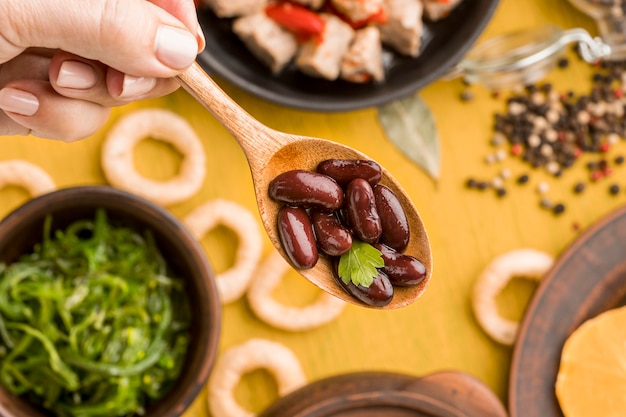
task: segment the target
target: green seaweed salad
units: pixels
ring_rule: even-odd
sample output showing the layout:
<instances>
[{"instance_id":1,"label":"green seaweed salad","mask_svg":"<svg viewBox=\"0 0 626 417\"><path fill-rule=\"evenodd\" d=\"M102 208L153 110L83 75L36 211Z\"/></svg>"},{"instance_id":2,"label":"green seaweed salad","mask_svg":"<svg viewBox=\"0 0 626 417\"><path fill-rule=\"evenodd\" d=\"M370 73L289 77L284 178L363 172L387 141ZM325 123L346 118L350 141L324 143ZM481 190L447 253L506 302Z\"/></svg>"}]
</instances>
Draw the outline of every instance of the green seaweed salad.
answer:
<instances>
[{"instance_id":1,"label":"green seaweed salad","mask_svg":"<svg viewBox=\"0 0 626 417\"><path fill-rule=\"evenodd\" d=\"M51 231L52 218L48 216L45 221L42 242L36 245L32 253L23 256L9 265L0 264L0 381L7 389L58 416L128 416L144 414L146 406L166 393L180 373L189 341L190 312L185 297L182 281L172 276L149 231L140 234L129 228L116 226L109 221L105 210L98 209L93 219L75 221L63 230Z\"/></svg>"}]
</instances>

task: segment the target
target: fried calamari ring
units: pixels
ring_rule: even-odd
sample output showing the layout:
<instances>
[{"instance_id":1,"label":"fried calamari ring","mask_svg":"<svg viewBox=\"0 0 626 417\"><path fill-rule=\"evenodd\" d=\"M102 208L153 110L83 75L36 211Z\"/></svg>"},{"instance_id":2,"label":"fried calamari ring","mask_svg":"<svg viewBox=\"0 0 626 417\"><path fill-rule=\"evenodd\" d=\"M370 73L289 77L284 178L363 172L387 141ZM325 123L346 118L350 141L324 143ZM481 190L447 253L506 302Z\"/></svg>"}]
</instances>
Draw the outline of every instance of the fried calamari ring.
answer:
<instances>
[{"instance_id":1,"label":"fried calamari ring","mask_svg":"<svg viewBox=\"0 0 626 417\"><path fill-rule=\"evenodd\" d=\"M198 192L206 176L205 153L200 140L193 129L183 118L168 110L160 109L142 109L126 115L115 124L108 134L103 144L101 161L104 172L109 183L114 186L136 194L165 206L181 202ZM184 156L178 174L167 181L156 181L141 176L134 167L133 152L137 143L147 138L151 138L171 144Z\"/></svg>"},{"instance_id":2,"label":"fried calamari ring","mask_svg":"<svg viewBox=\"0 0 626 417\"><path fill-rule=\"evenodd\" d=\"M184 218L183 222L195 237L200 240L211 230L217 226L222 225L234 231L238 237L238 244L234 264L227 270L217 274L216 280L222 303L227 304L241 297L247 289L262 255L263 246L262 235L257 221L250 211L236 203L222 199L215 199L196 208Z\"/></svg>"},{"instance_id":3,"label":"fried calamari ring","mask_svg":"<svg viewBox=\"0 0 626 417\"><path fill-rule=\"evenodd\" d=\"M56 189L56 185L50 176L38 166L26 161L25 160L9 160L0 162L0 190L6 186L11 185L20 186L30 193L33 197L50 192Z\"/></svg>"},{"instance_id":4,"label":"fried calamari ring","mask_svg":"<svg viewBox=\"0 0 626 417\"><path fill-rule=\"evenodd\" d=\"M234 391L243 375L256 369L263 368L271 372L276 379L279 395L283 396L303 386L307 381L298 359L290 349L279 343L258 338L252 339L240 345L230 348L221 355L217 361L208 385L208 404L212 417L253 417L255 414L242 408L237 402L234 395Z\"/></svg>"},{"instance_id":5,"label":"fried calamari ring","mask_svg":"<svg viewBox=\"0 0 626 417\"><path fill-rule=\"evenodd\" d=\"M540 280L553 265L553 257L546 253L532 249L520 249L506 253L495 258L480 275L474 286L472 300L473 311L477 320L485 332L494 340L504 345L512 345L515 340L519 326L518 322L504 318L499 314L496 302L496 298L511 280L516 277Z\"/></svg>"},{"instance_id":6,"label":"fried calamari ring","mask_svg":"<svg viewBox=\"0 0 626 417\"><path fill-rule=\"evenodd\" d=\"M300 331L318 327L331 321L341 314L345 306L345 302L325 292L321 293L313 304L301 308L282 305L271 297L271 292L280 282L283 275L293 267L275 250L266 259L256 273L247 292L247 296L250 307L257 317L276 328L292 331Z\"/></svg>"}]
</instances>

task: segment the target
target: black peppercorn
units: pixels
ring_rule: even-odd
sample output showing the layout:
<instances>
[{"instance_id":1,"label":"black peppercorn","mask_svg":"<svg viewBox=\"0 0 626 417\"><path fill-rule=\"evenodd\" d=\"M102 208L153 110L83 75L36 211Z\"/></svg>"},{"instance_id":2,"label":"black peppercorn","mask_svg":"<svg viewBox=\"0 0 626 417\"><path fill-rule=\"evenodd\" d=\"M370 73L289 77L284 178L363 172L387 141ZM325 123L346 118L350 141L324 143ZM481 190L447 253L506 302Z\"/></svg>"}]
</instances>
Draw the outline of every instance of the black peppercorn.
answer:
<instances>
[{"instance_id":1,"label":"black peppercorn","mask_svg":"<svg viewBox=\"0 0 626 417\"><path fill-rule=\"evenodd\" d=\"M555 215L559 215L563 213L565 210L565 205L561 203L557 203L552 209L552 210Z\"/></svg>"},{"instance_id":2,"label":"black peppercorn","mask_svg":"<svg viewBox=\"0 0 626 417\"><path fill-rule=\"evenodd\" d=\"M620 186L617 184L613 184L609 186L609 191L611 195L617 195L620 191Z\"/></svg>"},{"instance_id":3,"label":"black peppercorn","mask_svg":"<svg viewBox=\"0 0 626 417\"><path fill-rule=\"evenodd\" d=\"M575 184L574 188L574 192L577 194L578 194L582 193L585 189L585 184L581 182L579 182Z\"/></svg>"},{"instance_id":4,"label":"black peppercorn","mask_svg":"<svg viewBox=\"0 0 626 417\"><path fill-rule=\"evenodd\" d=\"M520 175L517 179L517 183L520 184L524 184L528 182L529 180L529 176L526 174L522 174L524 175Z\"/></svg>"},{"instance_id":5,"label":"black peppercorn","mask_svg":"<svg viewBox=\"0 0 626 417\"><path fill-rule=\"evenodd\" d=\"M478 188L480 190L484 190L488 188L489 186L490 185L486 182L484 181L480 181L476 183L476 188Z\"/></svg>"}]
</instances>

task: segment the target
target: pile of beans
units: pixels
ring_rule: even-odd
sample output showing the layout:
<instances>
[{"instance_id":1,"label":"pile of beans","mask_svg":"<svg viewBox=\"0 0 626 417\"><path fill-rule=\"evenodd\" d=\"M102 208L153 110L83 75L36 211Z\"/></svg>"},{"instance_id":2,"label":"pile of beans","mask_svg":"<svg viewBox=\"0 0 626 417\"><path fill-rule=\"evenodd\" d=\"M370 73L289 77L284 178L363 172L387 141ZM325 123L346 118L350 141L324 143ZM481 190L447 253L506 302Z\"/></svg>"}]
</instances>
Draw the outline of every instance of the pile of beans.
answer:
<instances>
[{"instance_id":1,"label":"pile of beans","mask_svg":"<svg viewBox=\"0 0 626 417\"><path fill-rule=\"evenodd\" d=\"M281 243L293 266L298 269L308 269L315 266L320 255L330 256L336 282L348 293L368 305L381 306L388 304L393 297L393 285L408 286L420 284L426 276L426 269L422 262L414 257L403 254L409 242L410 230L404 209L392 190L379 182L382 176L382 169L376 162L369 160L352 160L330 159L320 162L315 171L295 170L284 172L272 180L268 190L271 198L282 204L277 217L277 226ZM381 252L384 264L369 287L353 284L351 280L346 284L338 275L337 266L341 256L349 251L355 239L370 244Z\"/></svg>"},{"instance_id":2,"label":"pile of beans","mask_svg":"<svg viewBox=\"0 0 626 417\"><path fill-rule=\"evenodd\" d=\"M571 189L578 195L591 183L610 178L618 166L622 165L624 157L620 155L609 157L609 151L626 137L626 66L621 62L601 62L595 68L592 78L592 88L589 94L576 94L572 91L558 92L548 83L530 85L506 98L506 112L494 114L494 134L490 142L497 149L485 158L488 164L498 163L511 156L520 158L534 169L543 169L551 176L558 178L585 154L597 155L596 160L588 163L589 176L587 181L577 181ZM504 167L496 177L488 180L467 179L466 187L477 190L495 190L497 196L502 197L507 195L506 181L512 173ZM566 210L562 203L550 201L546 196L549 186L543 181L536 187L540 196L540 206L558 215ZM606 188L611 195L618 195L622 187L617 182L609 181ZM518 176L516 183L521 186L529 181L529 173ZM563 59L558 66L564 70L570 65Z\"/></svg>"}]
</instances>

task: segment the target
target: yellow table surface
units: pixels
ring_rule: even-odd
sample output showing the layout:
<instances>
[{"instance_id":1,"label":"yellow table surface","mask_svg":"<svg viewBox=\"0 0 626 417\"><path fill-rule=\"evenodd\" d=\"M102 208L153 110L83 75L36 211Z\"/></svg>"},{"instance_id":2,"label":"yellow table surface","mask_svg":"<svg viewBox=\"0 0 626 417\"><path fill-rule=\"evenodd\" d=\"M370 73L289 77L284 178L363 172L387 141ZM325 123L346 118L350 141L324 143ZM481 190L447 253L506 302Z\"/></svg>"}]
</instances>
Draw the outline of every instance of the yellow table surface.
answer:
<instances>
[{"instance_id":1,"label":"yellow table surface","mask_svg":"<svg viewBox=\"0 0 626 417\"><path fill-rule=\"evenodd\" d=\"M514 249L531 247L558 256L583 230L626 201L623 191L617 198L607 193L608 181L589 187L582 197L571 192L572 184L588 177L582 160L557 180L540 169L534 171L518 159L510 158L498 165L487 165L484 158L493 151L491 144L493 113L504 111L504 99L496 99L482 86L472 86L476 99L463 103L458 96L464 88L460 80L441 80L420 91L436 117L442 150L441 177L435 182L393 146L378 123L376 109L330 114L299 111L268 103L222 82L226 91L250 113L269 126L287 132L328 138L357 148L381 163L403 184L420 211L431 241L434 263L432 282L423 297L408 307L393 311L377 311L348 305L339 318L321 328L295 333L278 330L255 318L244 298L224 306L220 352L254 337L276 340L296 352L309 381L351 371L382 370L422 375L441 370L463 370L484 382L506 403L512 348L496 344L479 328L470 308L470 291L479 273L495 256ZM185 202L168 208L180 218L205 201L216 198L228 199L247 207L258 219L251 179L243 152L223 127L182 89L167 97L115 109L107 125L89 139L70 144L28 137L3 137L0 141L0 160L20 158L37 164L51 175L59 187L106 183L99 160L101 144L112 124L122 115L144 107L160 107L174 110L188 120L199 134L206 150L208 174L201 192ZM565 28L582 27L596 34L596 25L564 0L503 0L481 39L508 31L553 22ZM174 175L181 160L168 146L146 139L136 149L135 160L139 171L156 179ZM266 371L255 371L245 376L236 391L238 402L257 413L277 398L276 384ZM467 177L492 178L506 165L515 176L529 171L532 180L524 187L513 185L505 198L464 188ZM201 240L216 271L222 271L232 263L236 240L232 232L219 228ZM548 76L557 90L588 91L590 68L573 57L567 71L556 70ZM497 299L505 316L519 319L535 287L518 279ZM318 290L294 273L286 276L275 297L283 302L302 305L314 298ZM565 202L568 210L558 217L540 208L536 186L540 180L551 184L550 198ZM0 217L30 197L16 186L0 189ZM209 417L205 390L183 416ZM610 153L626 152L626 144L620 143ZM264 235L267 254L272 249Z\"/></svg>"}]
</instances>

